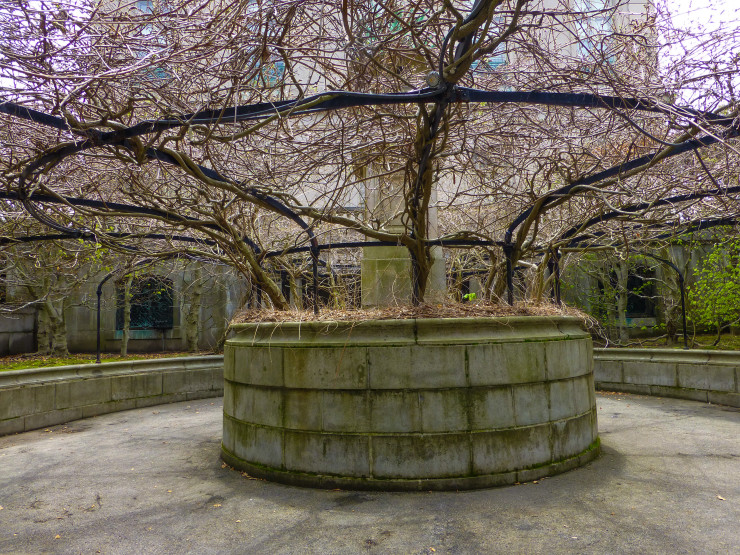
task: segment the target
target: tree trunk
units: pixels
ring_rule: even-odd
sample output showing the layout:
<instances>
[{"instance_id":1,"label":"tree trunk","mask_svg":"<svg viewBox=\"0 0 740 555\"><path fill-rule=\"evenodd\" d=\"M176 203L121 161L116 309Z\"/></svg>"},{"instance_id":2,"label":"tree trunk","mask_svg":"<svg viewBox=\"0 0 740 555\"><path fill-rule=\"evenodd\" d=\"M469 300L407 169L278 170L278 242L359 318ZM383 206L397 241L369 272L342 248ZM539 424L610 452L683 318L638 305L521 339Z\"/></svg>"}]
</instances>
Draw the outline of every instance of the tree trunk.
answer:
<instances>
[{"instance_id":1,"label":"tree trunk","mask_svg":"<svg viewBox=\"0 0 740 555\"><path fill-rule=\"evenodd\" d=\"M46 313L48 328L47 336L50 346L46 353L54 356L66 356L69 354L67 342L67 335L66 324L64 316L64 301L53 302L47 299L41 304L42 312Z\"/></svg>"},{"instance_id":2,"label":"tree trunk","mask_svg":"<svg viewBox=\"0 0 740 555\"><path fill-rule=\"evenodd\" d=\"M37 310L38 323L36 336L37 342L37 353L40 355L48 355L51 351L51 333L49 319L47 312L43 305L38 305Z\"/></svg>"}]
</instances>

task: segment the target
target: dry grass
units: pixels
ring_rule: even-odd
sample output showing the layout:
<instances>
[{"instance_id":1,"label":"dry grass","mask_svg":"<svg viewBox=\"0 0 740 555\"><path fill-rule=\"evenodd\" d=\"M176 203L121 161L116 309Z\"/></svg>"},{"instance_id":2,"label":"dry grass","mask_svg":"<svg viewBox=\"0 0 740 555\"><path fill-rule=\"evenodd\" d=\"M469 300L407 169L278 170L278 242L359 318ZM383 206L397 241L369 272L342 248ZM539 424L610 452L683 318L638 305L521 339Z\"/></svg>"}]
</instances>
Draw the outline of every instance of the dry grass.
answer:
<instances>
[{"instance_id":1,"label":"dry grass","mask_svg":"<svg viewBox=\"0 0 740 555\"><path fill-rule=\"evenodd\" d=\"M517 303L513 306L502 304L489 304L480 302L468 303L448 303L442 304L424 304L417 306L399 306L350 310L322 309L317 316L311 311L279 311L262 309L258 310L251 309L245 310L235 315L231 324L263 322L350 321L429 318L464 318L487 317L528 316L572 316L587 320L587 315L577 309L553 304L536 304Z\"/></svg>"}]
</instances>

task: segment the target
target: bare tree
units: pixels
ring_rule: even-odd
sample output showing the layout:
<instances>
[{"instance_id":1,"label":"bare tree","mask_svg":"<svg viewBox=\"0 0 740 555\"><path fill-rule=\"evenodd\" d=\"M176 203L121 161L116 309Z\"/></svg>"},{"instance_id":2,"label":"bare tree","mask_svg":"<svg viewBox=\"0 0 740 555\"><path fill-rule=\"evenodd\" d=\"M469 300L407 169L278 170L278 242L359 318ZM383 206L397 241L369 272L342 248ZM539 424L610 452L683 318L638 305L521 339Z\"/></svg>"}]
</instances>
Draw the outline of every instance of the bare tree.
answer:
<instances>
[{"instance_id":1,"label":"bare tree","mask_svg":"<svg viewBox=\"0 0 740 555\"><path fill-rule=\"evenodd\" d=\"M506 265L535 256L542 245L557 245L570 228L616 208L647 203L645 208L624 215L654 221L670 219L681 211L654 205L683 191L723 187L736 179L737 104L733 87L738 61L722 56L718 62L677 59L663 67L661 52L682 42L682 36L648 3L635 15L629 2L503 0L453 1L242 1L106 2L0 2L0 81L5 99L0 131L5 139L2 171L6 194L19 200L32 215L59 232L86 234L115 252L135 248L146 255L165 257L179 252L232 265L260 289L277 309L289 308L271 269L291 264L266 252L317 243L327 235L386 241L409 249L417 300L423 302L433 262L429 239L505 240L506 253L492 246L482 259L491 266L486 283L486 294L502 296ZM737 40L737 29L729 29L700 43L716 50ZM536 261L535 296L543 296L546 258ZM682 96L688 82L707 92L691 99ZM687 208L709 211L735 201L717 194L717 205ZM695 102L692 108L678 108L670 102ZM693 152L705 148L709 154L700 160ZM706 82L723 84L708 93ZM625 229L606 225L611 234Z\"/></svg>"}]
</instances>

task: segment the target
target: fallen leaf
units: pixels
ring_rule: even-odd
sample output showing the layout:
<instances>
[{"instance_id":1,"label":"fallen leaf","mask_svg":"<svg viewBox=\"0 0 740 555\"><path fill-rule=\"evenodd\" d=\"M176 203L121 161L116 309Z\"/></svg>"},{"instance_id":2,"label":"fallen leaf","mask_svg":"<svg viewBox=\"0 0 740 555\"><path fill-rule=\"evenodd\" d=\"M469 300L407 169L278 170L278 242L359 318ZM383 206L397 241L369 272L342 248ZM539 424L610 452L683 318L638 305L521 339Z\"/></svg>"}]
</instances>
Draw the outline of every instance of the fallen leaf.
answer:
<instances>
[{"instance_id":1,"label":"fallen leaf","mask_svg":"<svg viewBox=\"0 0 740 555\"><path fill-rule=\"evenodd\" d=\"M3 506L0 506L0 510L3 510Z\"/></svg>"},{"instance_id":2,"label":"fallen leaf","mask_svg":"<svg viewBox=\"0 0 740 555\"><path fill-rule=\"evenodd\" d=\"M717 498L720 500L724 501L725 499L725 498L719 495L717 495Z\"/></svg>"},{"instance_id":3,"label":"fallen leaf","mask_svg":"<svg viewBox=\"0 0 740 555\"><path fill-rule=\"evenodd\" d=\"M214 504L213 507L220 507L223 505L219 504Z\"/></svg>"},{"instance_id":4,"label":"fallen leaf","mask_svg":"<svg viewBox=\"0 0 740 555\"><path fill-rule=\"evenodd\" d=\"M167 490L167 493L172 493L172 490Z\"/></svg>"},{"instance_id":5,"label":"fallen leaf","mask_svg":"<svg viewBox=\"0 0 740 555\"><path fill-rule=\"evenodd\" d=\"M241 523L241 520L236 520L236 523Z\"/></svg>"},{"instance_id":6,"label":"fallen leaf","mask_svg":"<svg viewBox=\"0 0 740 555\"><path fill-rule=\"evenodd\" d=\"M58 534L57 534L54 539L61 539L61 536Z\"/></svg>"}]
</instances>

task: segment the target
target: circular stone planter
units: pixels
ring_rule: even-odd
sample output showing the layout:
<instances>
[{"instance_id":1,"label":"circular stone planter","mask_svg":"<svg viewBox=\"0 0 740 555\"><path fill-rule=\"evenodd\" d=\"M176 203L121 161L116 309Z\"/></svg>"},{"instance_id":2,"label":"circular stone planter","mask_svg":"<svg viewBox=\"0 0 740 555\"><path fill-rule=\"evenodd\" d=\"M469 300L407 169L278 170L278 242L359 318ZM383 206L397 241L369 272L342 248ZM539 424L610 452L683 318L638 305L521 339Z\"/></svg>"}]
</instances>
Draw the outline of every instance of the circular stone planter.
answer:
<instances>
[{"instance_id":1,"label":"circular stone planter","mask_svg":"<svg viewBox=\"0 0 740 555\"><path fill-rule=\"evenodd\" d=\"M229 464L257 477L298 485L331 488L397 490L470 489L528 481L572 469L593 459L599 453L590 336L581 330L578 319L567 317L519 317L509 318L420 319L349 322L270 323L235 325L236 335L226 343L222 458Z\"/></svg>"}]
</instances>

